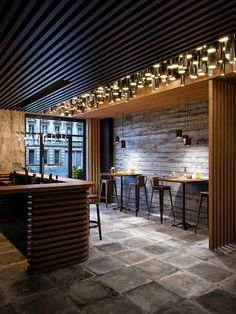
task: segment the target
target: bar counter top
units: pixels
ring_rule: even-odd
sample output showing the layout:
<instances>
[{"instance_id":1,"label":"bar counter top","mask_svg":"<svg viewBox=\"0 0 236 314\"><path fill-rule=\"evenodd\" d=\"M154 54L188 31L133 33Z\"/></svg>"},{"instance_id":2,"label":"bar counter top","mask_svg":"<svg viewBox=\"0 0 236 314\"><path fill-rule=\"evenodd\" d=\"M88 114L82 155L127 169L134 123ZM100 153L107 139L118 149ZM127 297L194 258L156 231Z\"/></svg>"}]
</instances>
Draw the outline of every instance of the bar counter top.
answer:
<instances>
[{"instance_id":1,"label":"bar counter top","mask_svg":"<svg viewBox=\"0 0 236 314\"><path fill-rule=\"evenodd\" d=\"M16 194L21 193L28 193L28 192L32 193L46 190L48 191L68 189L69 187L74 188L78 187L79 188L87 188L92 187L94 186L94 182L85 180L74 179L62 177L58 177L58 181L54 183L48 183L42 182L38 184L31 184L17 185L11 184L13 185L0 186L0 195ZM23 176L26 174L23 172L17 172L17 176ZM44 175L44 179L48 181L48 175ZM33 173L29 173L28 176L29 178L33 176ZM40 174L36 174L38 179L40 179Z\"/></svg>"}]
</instances>

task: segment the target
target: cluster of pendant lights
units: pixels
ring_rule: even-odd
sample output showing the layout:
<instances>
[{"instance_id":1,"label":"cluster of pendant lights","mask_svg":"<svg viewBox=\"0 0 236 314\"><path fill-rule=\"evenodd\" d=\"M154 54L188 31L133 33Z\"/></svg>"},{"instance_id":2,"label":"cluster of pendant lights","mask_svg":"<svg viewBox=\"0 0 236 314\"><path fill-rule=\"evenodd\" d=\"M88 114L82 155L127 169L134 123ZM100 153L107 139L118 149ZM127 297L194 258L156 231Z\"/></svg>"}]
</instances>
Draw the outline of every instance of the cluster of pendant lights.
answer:
<instances>
[{"instance_id":1,"label":"cluster of pendant lights","mask_svg":"<svg viewBox=\"0 0 236 314\"><path fill-rule=\"evenodd\" d=\"M96 109L105 102L114 103L118 101L125 101L127 102L137 96L138 90L148 85L154 93L158 89L160 84L168 85L177 79L180 81L180 86L184 86L186 77L187 75L193 80L206 75L213 76L213 71L216 67L220 67L220 73L223 77L225 73L226 63L229 63L233 65L233 71L236 72L236 34L235 34L221 38L213 44L200 46L190 53L184 53L175 58L155 64L148 68L144 69L108 84L99 87L94 90L64 102L44 112L46 113L65 116L72 116L92 109Z\"/></svg>"}]
</instances>

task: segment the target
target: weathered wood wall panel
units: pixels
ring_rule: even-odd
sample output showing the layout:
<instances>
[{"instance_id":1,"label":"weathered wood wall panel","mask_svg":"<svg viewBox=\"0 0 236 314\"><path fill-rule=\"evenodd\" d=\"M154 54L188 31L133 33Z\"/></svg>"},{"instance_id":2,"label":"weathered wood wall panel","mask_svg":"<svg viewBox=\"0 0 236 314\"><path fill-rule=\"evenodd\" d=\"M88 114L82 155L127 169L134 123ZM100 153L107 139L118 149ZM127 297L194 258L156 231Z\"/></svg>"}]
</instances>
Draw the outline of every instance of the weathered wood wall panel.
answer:
<instances>
[{"instance_id":1,"label":"weathered wood wall panel","mask_svg":"<svg viewBox=\"0 0 236 314\"><path fill-rule=\"evenodd\" d=\"M209 247L213 249L236 242L236 186L235 182L236 166L236 126L236 80L227 80L215 79L210 82L209 97L209 124L210 172L209 170L210 179L209 192L210 190L209 205Z\"/></svg>"},{"instance_id":2,"label":"weathered wood wall panel","mask_svg":"<svg viewBox=\"0 0 236 314\"><path fill-rule=\"evenodd\" d=\"M126 170L131 168L135 168L136 172L147 175L150 180L152 176L171 176L172 171L175 171L177 177L183 175L185 166L192 175L197 169L201 172L203 177L208 177L208 101L204 100L192 103L189 103L186 98L176 99L176 104L170 107L140 114L129 115L124 117L123 128L124 139L126 140L126 149L121 149L120 144L114 144L114 165L117 170ZM197 210L200 190L208 190L207 184L202 184L188 184L186 187L186 219L195 222L197 215ZM180 184L170 183L173 193L174 209L178 218L182 218L182 188ZM185 146L182 141L176 138L176 129L181 127L184 135L186 132L186 100L187 102L187 118L188 134L192 139L192 146ZM122 140L122 121L121 117L114 120L114 136L119 136ZM142 196L142 203L143 210L146 210L144 199ZM154 206L159 205L157 196L154 200ZM148 182L149 199L150 201L150 182ZM168 204L168 194L165 202ZM157 206L154 211L159 212ZM171 215L170 210L166 214Z\"/></svg>"}]
</instances>

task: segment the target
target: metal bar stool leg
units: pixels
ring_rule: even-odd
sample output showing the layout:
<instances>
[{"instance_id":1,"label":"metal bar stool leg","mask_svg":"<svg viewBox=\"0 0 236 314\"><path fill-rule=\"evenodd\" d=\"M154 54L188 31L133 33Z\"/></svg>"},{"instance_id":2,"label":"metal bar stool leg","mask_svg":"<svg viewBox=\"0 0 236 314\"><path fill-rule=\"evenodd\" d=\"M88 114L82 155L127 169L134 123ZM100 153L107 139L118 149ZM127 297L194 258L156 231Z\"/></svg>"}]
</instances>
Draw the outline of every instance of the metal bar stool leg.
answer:
<instances>
[{"instance_id":1,"label":"metal bar stool leg","mask_svg":"<svg viewBox=\"0 0 236 314\"><path fill-rule=\"evenodd\" d=\"M127 209L129 204L130 198L131 186L130 185L128 189L127 200L127 207L126 205Z\"/></svg>"},{"instance_id":2,"label":"metal bar stool leg","mask_svg":"<svg viewBox=\"0 0 236 314\"><path fill-rule=\"evenodd\" d=\"M148 211L149 213L149 209L148 198L146 184L144 187L145 193L146 203Z\"/></svg>"},{"instance_id":3,"label":"metal bar stool leg","mask_svg":"<svg viewBox=\"0 0 236 314\"><path fill-rule=\"evenodd\" d=\"M170 197L171 207L173 215L174 220L175 222L175 215L174 211L172 198L171 189L169 189L169 193Z\"/></svg>"},{"instance_id":4,"label":"metal bar stool leg","mask_svg":"<svg viewBox=\"0 0 236 314\"><path fill-rule=\"evenodd\" d=\"M119 203L117 191L116 182L117 181L113 180L114 192L115 190L115 196L117 201L117 205L119 208Z\"/></svg>"},{"instance_id":5,"label":"metal bar stool leg","mask_svg":"<svg viewBox=\"0 0 236 314\"><path fill-rule=\"evenodd\" d=\"M163 221L163 202L164 194L164 190L160 189L159 191L159 195L160 209L160 213L161 225Z\"/></svg>"},{"instance_id":6,"label":"metal bar stool leg","mask_svg":"<svg viewBox=\"0 0 236 314\"><path fill-rule=\"evenodd\" d=\"M151 208L152 204L153 194L154 190L152 189L150 202L149 209L148 220L149 218L149 217L151 213Z\"/></svg>"},{"instance_id":7,"label":"metal bar stool leg","mask_svg":"<svg viewBox=\"0 0 236 314\"><path fill-rule=\"evenodd\" d=\"M99 203L96 203L97 215L97 221L99 233L99 237L101 241L102 239L101 224L100 218Z\"/></svg>"},{"instance_id":8,"label":"metal bar stool leg","mask_svg":"<svg viewBox=\"0 0 236 314\"><path fill-rule=\"evenodd\" d=\"M140 189L138 185L136 185L135 188L135 200L136 214L136 218L138 215L139 208L140 198Z\"/></svg>"},{"instance_id":9,"label":"metal bar stool leg","mask_svg":"<svg viewBox=\"0 0 236 314\"><path fill-rule=\"evenodd\" d=\"M195 235L197 232L197 226L199 222L201 209L203 196L202 195L201 193L200 196L200 197L198 209L198 214L197 221L195 227Z\"/></svg>"}]
</instances>

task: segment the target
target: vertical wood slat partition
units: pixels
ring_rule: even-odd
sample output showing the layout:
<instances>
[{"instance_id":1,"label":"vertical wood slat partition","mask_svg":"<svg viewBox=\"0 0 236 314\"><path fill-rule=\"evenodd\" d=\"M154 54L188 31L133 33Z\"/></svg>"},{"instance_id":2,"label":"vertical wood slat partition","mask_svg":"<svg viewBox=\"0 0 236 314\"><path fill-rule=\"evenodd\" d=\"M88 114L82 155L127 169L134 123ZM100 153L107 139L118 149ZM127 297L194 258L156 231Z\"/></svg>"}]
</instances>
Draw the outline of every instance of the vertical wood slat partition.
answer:
<instances>
[{"instance_id":1,"label":"vertical wood slat partition","mask_svg":"<svg viewBox=\"0 0 236 314\"><path fill-rule=\"evenodd\" d=\"M27 196L27 256L29 265L27 270L31 273L35 273L68 265L79 263L87 259L89 255L89 228L87 192L87 188L71 187L62 191L48 191L33 193Z\"/></svg>"},{"instance_id":2,"label":"vertical wood slat partition","mask_svg":"<svg viewBox=\"0 0 236 314\"><path fill-rule=\"evenodd\" d=\"M91 181L95 182L95 185L93 189L92 187L92 193L98 194L99 193L100 173L100 119L95 118L87 119L88 123L88 179Z\"/></svg>"},{"instance_id":3,"label":"vertical wood slat partition","mask_svg":"<svg viewBox=\"0 0 236 314\"><path fill-rule=\"evenodd\" d=\"M236 81L230 80L214 79L209 82L209 171L209 248L214 249L236 242L236 186L235 182L236 166L235 156L236 144L236 130L235 126L236 122Z\"/></svg>"}]
</instances>

